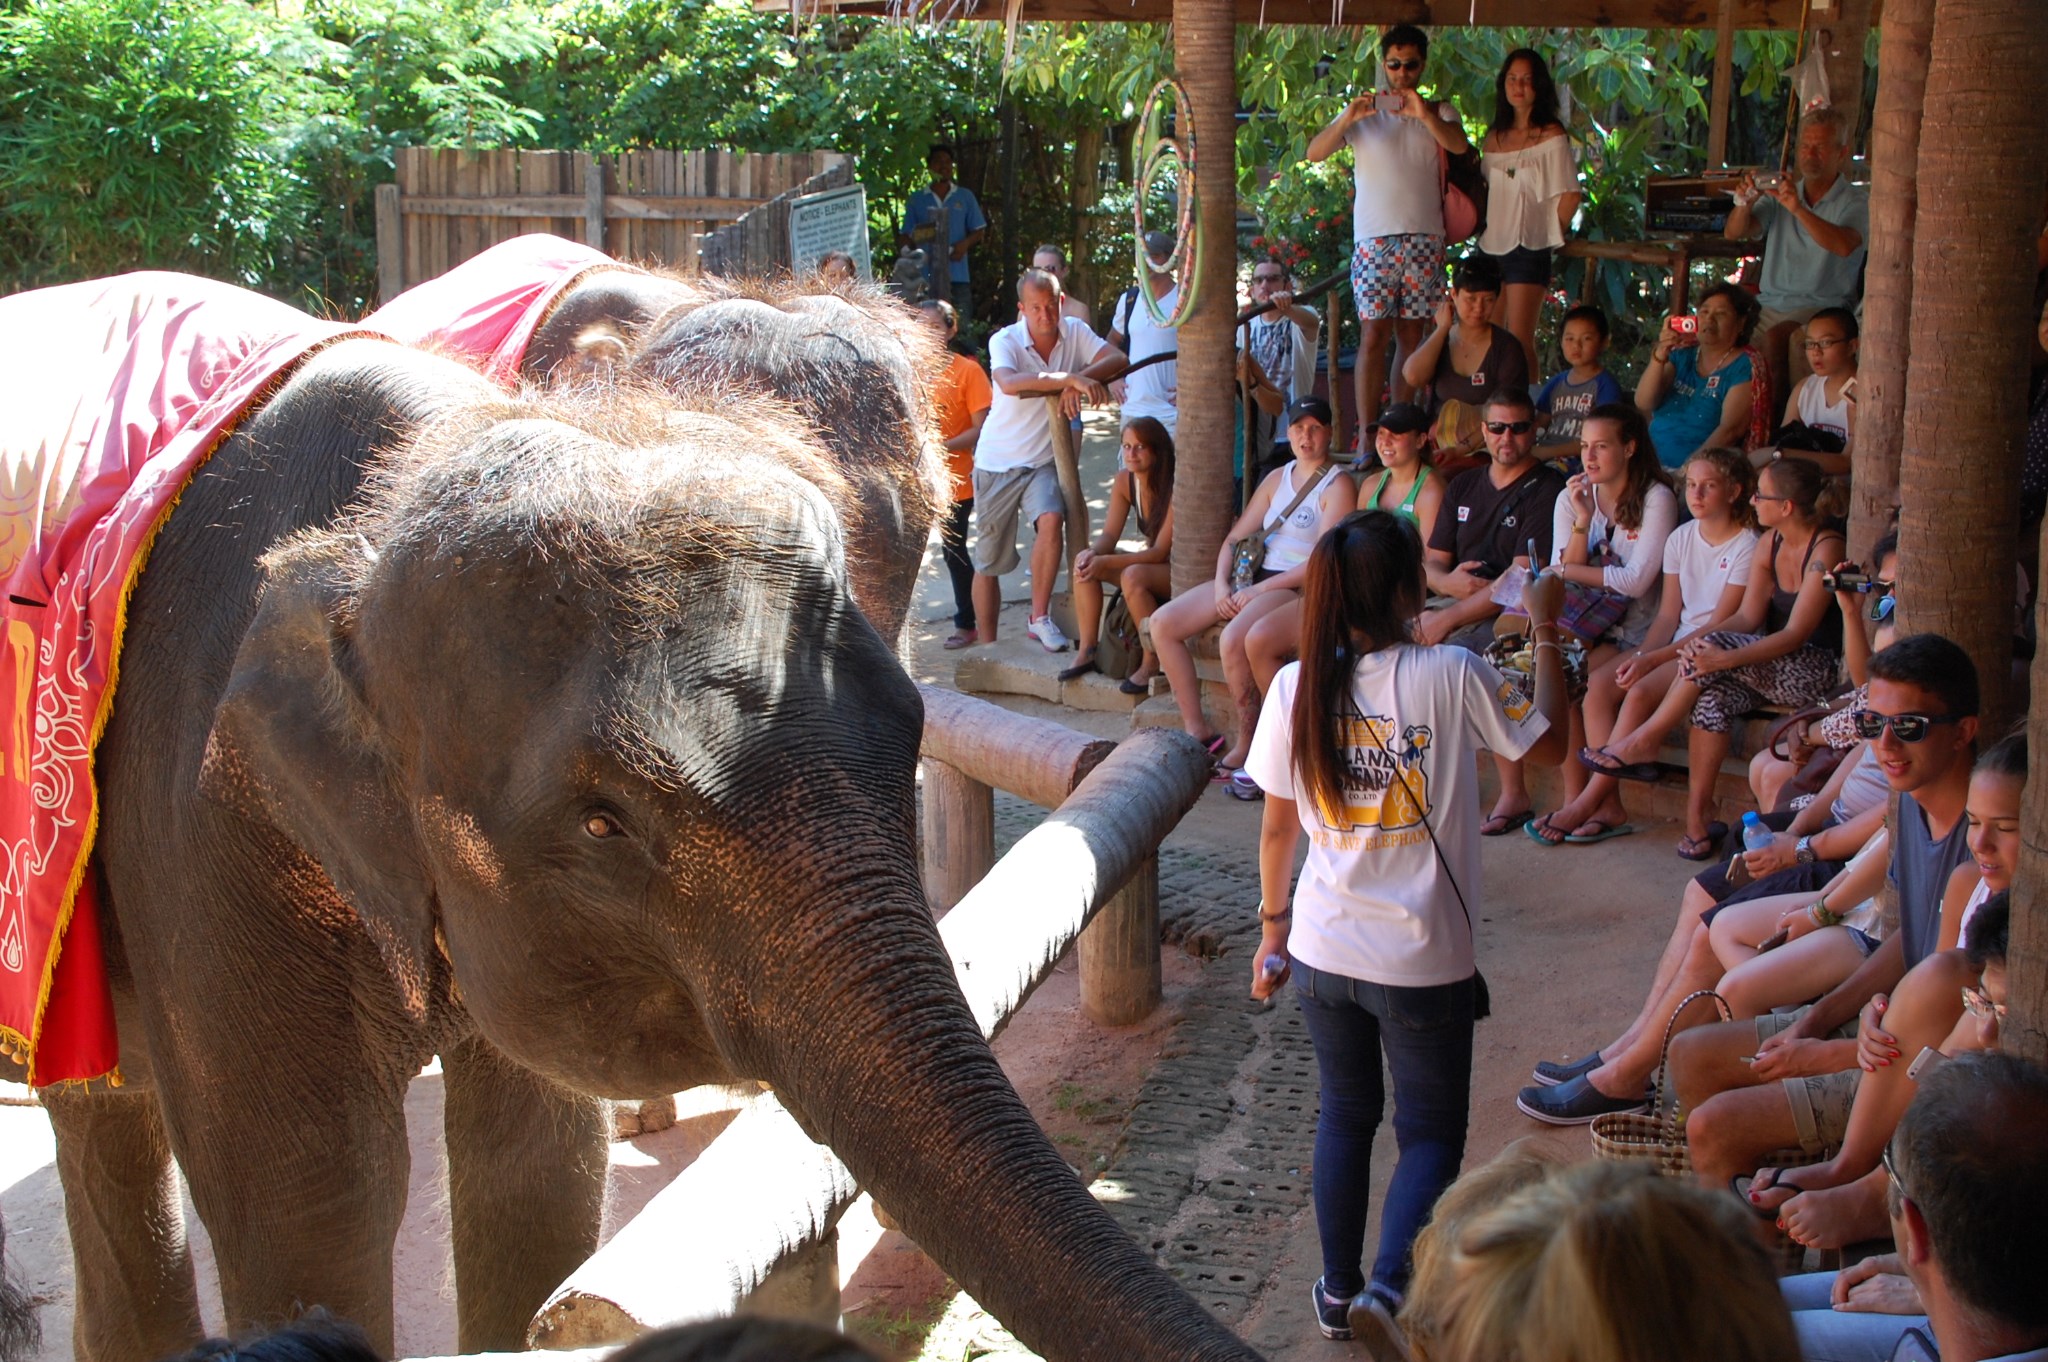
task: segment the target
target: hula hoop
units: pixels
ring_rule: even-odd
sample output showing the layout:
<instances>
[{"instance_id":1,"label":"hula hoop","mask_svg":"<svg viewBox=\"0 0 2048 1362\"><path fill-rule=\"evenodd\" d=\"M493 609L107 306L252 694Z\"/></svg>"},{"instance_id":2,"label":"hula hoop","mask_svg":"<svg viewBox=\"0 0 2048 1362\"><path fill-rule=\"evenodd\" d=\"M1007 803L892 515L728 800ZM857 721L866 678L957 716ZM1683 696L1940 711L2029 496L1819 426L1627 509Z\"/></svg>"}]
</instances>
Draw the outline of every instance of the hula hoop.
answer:
<instances>
[{"instance_id":1,"label":"hula hoop","mask_svg":"<svg viewBox=\"0 0 2048 1362\"><path fill-rule=\"evenodd\" d=\"M1196 187L1196 149L1193 114L1185 90L1170 77L1156 83L1143 106L1134 134L1134 159L1138 165L1133 206L1135 268L1157 274L1176 273L1180 292L1171 314L1161 309L1149 287L1137 291L1155 325L1177 329L1195 305L1199 283L1200 239ZM1145 249L1145 208L1152 183L1170 159L1179 167L1174 248L1164 264L1153 264ZM1162 94L1171 91L1177 137L1164 137L1157 130Z\"/></svg>"}]
</instances>

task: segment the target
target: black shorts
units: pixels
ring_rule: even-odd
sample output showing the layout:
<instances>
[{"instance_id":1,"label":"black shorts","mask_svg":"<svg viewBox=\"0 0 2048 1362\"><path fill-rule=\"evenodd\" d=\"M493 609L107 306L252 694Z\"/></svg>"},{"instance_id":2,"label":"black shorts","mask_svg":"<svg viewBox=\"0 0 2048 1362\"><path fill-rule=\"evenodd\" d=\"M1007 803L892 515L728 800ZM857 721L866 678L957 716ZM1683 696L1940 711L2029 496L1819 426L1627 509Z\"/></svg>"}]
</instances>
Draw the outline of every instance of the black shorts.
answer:
<instances>
[{"instance_id":1,"label":"black shorts","mask_svg":"<svg viewBox=\"0 0 2048 1362\"><path fill-rule=\"evenodd\" d=\"M1551 281L1553 254L1552 249L1534 249L1518 247L1505 254L1491 257L1500 266L1503 284L1528 284L1547 287Z\"/></svg>"}]
</instances>

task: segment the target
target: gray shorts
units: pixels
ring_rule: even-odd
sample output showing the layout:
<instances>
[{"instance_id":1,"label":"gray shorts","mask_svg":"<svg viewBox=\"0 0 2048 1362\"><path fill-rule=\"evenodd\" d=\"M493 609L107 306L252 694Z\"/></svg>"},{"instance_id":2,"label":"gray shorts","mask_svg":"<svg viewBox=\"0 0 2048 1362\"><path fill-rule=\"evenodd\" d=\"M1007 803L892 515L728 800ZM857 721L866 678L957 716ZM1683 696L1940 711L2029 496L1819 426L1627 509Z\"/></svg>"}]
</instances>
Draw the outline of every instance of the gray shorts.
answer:
<instances>
[{"instance_id":1,"label":"gray shorts","mask_svg":"<svg viewBox=\"0 0 2048 1362\"><path fill-rule=\"evenodd\" d=\"M1050 462L1041 466L999 471L973 470L976 534L971 556L976 573L998 577L1015 569L1021 560L1016 545L1019 510L1034 526L1041 515L1064 513L1065 507L1054 466Z\"/></svg>"},{"instance_id":2,"label":"gray shorts","mask_svg":"<svg viewBox=\"0 0 2048 1362\"><path fill-rule=\"evenodd\" d=\"M1781 310L1766 306L1762 306L1753 332L1760 337L1765 333L1781 325L1789 323L1802 325L1810 320L1819 311L1819 307Z\"/></svg>"},{"instance_id":3,"label":"gray shorts","mask_svg":"<svg viewBox=\"0 0 2048 1362\"><path fill-rule=\"evenodd\" d=\"M1862 1074L1860 1067L1837 1073L1780 1080L1790 1107L1801 1147L1808 1152L1819 1152L1841 1146ZM1788 1012L1763 1014L1754 1019L1759 1044L1790 1027L1808 1012L1807 1006ZM1830 1034L1832 1038L1853 1039L1858 1031L1854 1021Z\"/></svg>"}]
</instances>

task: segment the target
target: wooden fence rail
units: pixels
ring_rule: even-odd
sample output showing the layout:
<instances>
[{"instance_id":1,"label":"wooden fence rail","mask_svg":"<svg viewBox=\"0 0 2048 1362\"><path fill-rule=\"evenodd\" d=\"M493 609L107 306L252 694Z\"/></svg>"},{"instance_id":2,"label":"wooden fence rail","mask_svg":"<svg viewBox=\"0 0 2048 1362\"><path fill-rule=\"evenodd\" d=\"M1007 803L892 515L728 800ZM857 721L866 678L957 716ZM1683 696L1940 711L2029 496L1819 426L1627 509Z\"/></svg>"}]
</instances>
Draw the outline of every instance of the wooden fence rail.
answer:
<instances>
[{"instance_id":1,"label":"wooden fence rail","mask_svg":"<svg viewBox=\"0 0 2048 1362\"><path fill-rule=\"evenodd\" d=\"M617 257L697 273L702 242L716 227L741 221L749 211L849 162L843 154L827 151L775 154L704 151L638 150L612 154L423 147L400 149L395 182L376 188L379 291L383 300L452 268L497 243L525 233L544 232L579 240Z\"/></svg>"}]
</instances>

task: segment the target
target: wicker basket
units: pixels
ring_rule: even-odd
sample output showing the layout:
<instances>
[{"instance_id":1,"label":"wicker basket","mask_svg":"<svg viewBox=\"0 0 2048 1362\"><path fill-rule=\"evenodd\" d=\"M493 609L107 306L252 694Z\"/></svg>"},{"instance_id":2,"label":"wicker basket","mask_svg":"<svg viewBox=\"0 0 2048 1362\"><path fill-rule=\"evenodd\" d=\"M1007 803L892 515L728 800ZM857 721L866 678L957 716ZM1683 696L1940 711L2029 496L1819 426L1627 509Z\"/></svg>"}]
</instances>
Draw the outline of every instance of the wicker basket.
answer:
<instances>
[{"instance_id":1,"label":"wicker basket","mask_svg":"<svg viewBox=\"0 0 2048 1362\"><path fill-rule=\"evenodd\" d=\"M1609 1113L1596 1117L1591 1124L1591 1139L1595 1156L1608 1161L1649 1163L1665 1177L1690 1177L1692 1167L1682 1111L1667 1089L1669 1052L1677 1020L1691 1004L1703 998L1712 999L1723 1021L1732 1020L1732 1011L1719 994L1709 989L1696 991L1681 1001L1667 1024L1660 1053L1660 1064L1653 1079L1649 1111L1641 1113Z\"/></svg>"}]
</instances>

